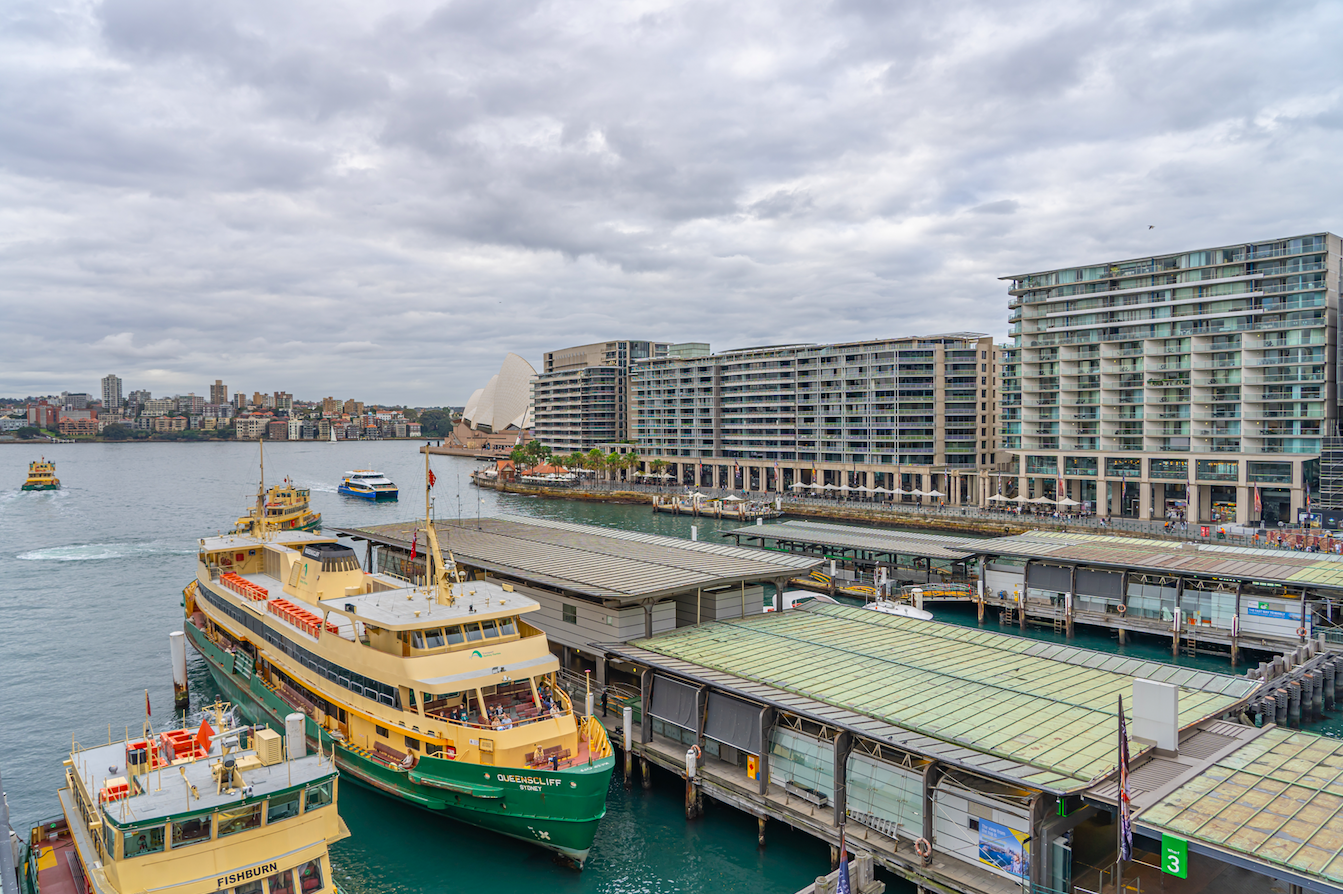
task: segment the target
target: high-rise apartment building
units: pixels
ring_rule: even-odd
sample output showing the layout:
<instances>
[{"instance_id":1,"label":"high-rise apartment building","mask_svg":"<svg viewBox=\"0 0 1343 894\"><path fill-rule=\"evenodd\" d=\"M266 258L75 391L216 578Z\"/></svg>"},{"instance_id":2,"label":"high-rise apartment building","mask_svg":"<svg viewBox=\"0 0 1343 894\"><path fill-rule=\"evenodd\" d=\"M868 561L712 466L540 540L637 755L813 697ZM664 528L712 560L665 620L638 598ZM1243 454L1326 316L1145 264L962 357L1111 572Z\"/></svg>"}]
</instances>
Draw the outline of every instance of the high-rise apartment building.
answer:
<instances>
[{"instance_id":1,"label":"high-rise apartment building","mask_svg":"<svg viewBox=\"0 0 1343 894\"><path fill-rule=\"evenodd\" d=\"M640 456L669 460L675 480L688 485L779 491L798 483L938 492L949 504L975 502L983 486L981 478L994 465L993 420L996 392L994 345L989 337L971 332L826 345L792 345L742 349L703 357L651 359L634 365L630 380Z\"/></svg>"},{"instance_id":2,"label":"high-rise apartment building","mask_svg":"<svg viewBox=\"0 0 1343 894\"><path fill-rule=\"evenodd\" d=\"M322 415L331 415L339 413L341 408L341 402L332 397L327 397L322 399Z\"/></svg>"},{"instance_id":3,"label":"high-rise apartment building","mask_svg":"<svg viewBox=\"0 0 1343 894\"><path fill-rule=\"evenodd\" d=\"M1012 346L1003 352L1002 418L1003 446L1016 457L1019 494L1090 504L1100 515L1244 523L1294 520L1305 503L1307 482L1317 479L1321 440L1337 419L1336 336L1341 242L1336 235L1321 233L1008 276Z\"/></svg>"},{"instance_id":4,"label":"high-rise apartment building","mask_svg":"<svg viewBox=\"0 0 1343 894\"><path fill-rule=\"evenodd\" d=\"M209 393L209 403L214 404L226 404L229 400L227 386L222 383L222 380L216 379L213 385L210 386Z\"/></svg>"},{"instance_id":5,"label":"high-rise apartment building","mask_svg":"<svg viewBox=\"0 0 1343 894\"><path fill-rule=\"evenodd\" d=\"M274 410L289 412L292 408L292 394L285 392L280 391L272 393L271 406Z\"/></svg>"},{"instance_id":6,"label":"high-rise apartment building","mask_svg":"<svg viewBox=\"0 0 1343 894\"><path fill-rule=\"evenodd\" d=\"M177 406L176 407L177 412L183 413L193 416L201 415L204 411L205 400L202 396L198 396L193 393L189 393L186 395L180 395L176 397Z\"/></svg>"},{"instance_id":7,"label":"high-rise apartment building","mask_svg":"<svg viewBox=\"0 0 1343 894\"><path fill-rule=\"evenodd\" d=\"M104 410L115 410L121 407L123 400L121 378L113 374L109 374L101 380L101 394Z\"/></svg>"},{"instance_id":8,"label":"high-rise apartment building","mask_svg":"<svg viewBox=\"0 0 1343 894\"><path fill-rule=\"evenodd\" d=\"M245 410L248 405L248 401L245 392L239 391L233 395L232 402L236 410L241 411Z\"/></svg>"},{"instance_id":9,"label":"high-rise apartment building","mask_svg":"<svg viewBox=\"0 0 1343 894\"><path fill-rule=\"evenodd\" d=\"M667 357L671 344L634 340L616 340L577 346L545 353L542 370L533 383L534 437L556 450L590 449L600 444L633 439L628 382L631 364L645 359ZM584 400L591 402L592 417L582 417ZM596 372L602 369L615 370L614 376L609 372Z\"/></svg>"}]
</instances>

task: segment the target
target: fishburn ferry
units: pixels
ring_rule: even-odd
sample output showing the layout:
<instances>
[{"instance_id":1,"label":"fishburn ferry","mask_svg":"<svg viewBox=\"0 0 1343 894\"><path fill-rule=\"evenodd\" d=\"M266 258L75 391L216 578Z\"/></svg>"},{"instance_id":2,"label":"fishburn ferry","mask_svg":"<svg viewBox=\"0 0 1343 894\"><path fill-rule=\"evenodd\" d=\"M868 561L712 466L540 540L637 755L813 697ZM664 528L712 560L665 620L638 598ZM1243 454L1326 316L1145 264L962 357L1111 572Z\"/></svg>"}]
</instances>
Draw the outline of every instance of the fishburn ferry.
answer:
<instances>
[{"instance_id":1,"label":"fishburn ferry","mask_svg":"<svg viewBox=\"0 0 1343 894\"><path fill-rule=\"evenodd\" d=\"M374 501L397 500L398 490L395 484L379 472L372 470L355 470L346 472L341 483L338 487L338 493Z\"/></svg>"},{"instance_id":2,"label":"fishburn ferry","mask_svg":"<svg viewBox=\"0 0 1343 894\"><path fill-rule=\"evenodd\" d=\"M60 488L60 481L55 475L55 462L47 461L44 456L41 460L30 462L26 481L20 489L24 491L34 491L55 490Z\"/></svg>"},{"instance_id":3,"label":"fishburn ferry","mask_svg":"<svg viewBox=\"0 0 1343 894\"><path fill-rule=\"evenodd\" d=\"M121 894L149 891L186 894L336 894L327 848L350 834L337 812L338 774L330 754L306 754L300 717L295 717L292 737L271 729L228 728L220 705L213 726L206 718L197 730L171 730L96 746L73 745L59 797L63 815L33 828L19 858L23 894L54 892Z\"/></svg>"},{"instance_id":4,"label":"fishburn ferry","mask_svg":"<svg viewBox=\"0 0 1343 894\"><path fill-rule=\"evenodd\" d=\"M603 728L593 716L581 716L554 680L559 667L543 632L524 620L540 605L499 582L454 580L455 561L444 563L432 525L418 535L428 546L428 576L417 581L362 571L354 550L329 538L293 531L201 539L196 580L185 588L186 634L223 688L275 719L298 709L306 716L307 738L333 749L343 776L426 810L539 845L583 865L604 811L615 756Z\"/></svg>"},{"instance_id":5,"label":"fishburn ferry","mask_svg":"<svg viewBox=\"0 0 1343 894\"><path fill-rule=\"evenodd\" d=\"M310 510L310 489L297 487L286 478L284 483L270 488L259 501L260 505L250 510L248 514L237 519L234 533L250 533L256 528L259 518L264 518L267 525L276 530L315 530L321 527L321 514Z\"/></svg>"}]
</instances>

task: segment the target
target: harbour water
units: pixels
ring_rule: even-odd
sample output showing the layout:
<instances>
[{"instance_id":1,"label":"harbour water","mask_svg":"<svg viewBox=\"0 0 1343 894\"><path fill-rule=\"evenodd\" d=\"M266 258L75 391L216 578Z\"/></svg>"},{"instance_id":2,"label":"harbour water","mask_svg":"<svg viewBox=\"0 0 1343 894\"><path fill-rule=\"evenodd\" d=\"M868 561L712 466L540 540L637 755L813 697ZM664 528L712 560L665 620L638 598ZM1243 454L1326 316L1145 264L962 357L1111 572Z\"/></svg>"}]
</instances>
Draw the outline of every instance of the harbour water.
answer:
<instances>
[{"instance_id":1,"label":"harbour water","mask_svg":"<svg viewBox=\"0 0 1343 894\"><path fill-rule=\"evenodd\" d=\"M59 811L55 798L70 738L88 743L106 738L109 720L120 728L141 722L148 688L156 726L166 723L173 712L168 632L181 627L181 588L193 578L197 537L228 528L256 497L258 452L255 443L165 444L0 446L0 758L15 827L24 828ZM616 773L607 810L586 869L580 873L558 864L542 851L408 808L350 784L342 788L340 810L354 835L332 849L337 881L351 894L477 889L510 892L794 892L830 868L828 847L782 826L770 825L766 848L757 848L755 820L710 802L702 819L686 823L679 782L655 772L653 790L625 792ZM423 512L423 458L414 442L277 443L266 448L268 484L287 476L313 492L313 506L328 524L354 525L404 519ZM687 520L653 514L647 507L549 501L479 491L467 483L474 461L435 456L435 515L465 517L506 512L689 536ZM402 489L400 502L373 504L335 494L342 471L373 467L388 474ZM44 454L56 462L61 491L20 493L28 461ZM189 651L193 709L217 694L201 660ZM700 519L705 535L719 523Z\"/></svg>"},{"instance_id":2,"label":"harbour water","mask_svg":"<svg viewBox=\"0 0 1343 894\"><path fill-rule=\"evenodd\" d=\"M229 442L216 444L0 445L0 760L16 827L24 827L54 813L64 751L71 737L87 743L106 736L108 721L135 726L142 717L148 688L157 726L171 716L172 697L167 634L181 626L181 589L193 576L197 537L227 529L256 497L257 445ZM350 784L342 789L341 811L354 835L332 850L339 881L348 892L418 892L478 885L504 891L611 892L795 891L829 868L828 847L771 823L766 848L757 848L755 820L707 800L703 819L684 821L680 783L656 772L654 790L624 792L617 772L591 858L582 874L560 866L543 852L409 809ZM285 476L312 490L313 505L328 525L352 525L407 519L423 512L423 458L416 442L280 443L267 447L267 482L273 484ZM692 524L706 540L739 523L655 514L648 507L533 498L478 490L467 483L473 460L434 456L436 516L464 518L510 512L689 538ZM372 504L335 493L342 471L376 467L401 487L400 502ZM35 494L19 492L28 461L44 454L56 462L62 490ZM201 660L189 652L193 707L212 700L216 692ZM1137 639L1121 649L1130 656L1171 661L1169 641ZM1120 652L1111 636L1081 629L1073 645ZM941 620L975 626L974 609L938 605ZM1181 656L1177 662L1228 673L1226 659ZM1343 724L1326 720L1316 731L1337 736ZM889 892L913 890L887 877ZM1028 634L1052 640L1057 635L1042 631Z\"/></svg>"}]
</instances>

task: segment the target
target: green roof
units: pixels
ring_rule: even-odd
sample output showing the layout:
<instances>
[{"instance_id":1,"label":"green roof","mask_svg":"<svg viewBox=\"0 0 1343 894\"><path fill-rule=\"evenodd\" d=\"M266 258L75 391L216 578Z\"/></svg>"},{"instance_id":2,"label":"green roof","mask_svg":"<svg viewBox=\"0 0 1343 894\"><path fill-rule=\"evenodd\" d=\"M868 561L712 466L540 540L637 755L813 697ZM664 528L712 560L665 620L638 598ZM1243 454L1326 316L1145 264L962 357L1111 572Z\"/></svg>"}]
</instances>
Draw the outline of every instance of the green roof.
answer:
<instances>
[{"instance_id":1,"label":"green roof","mask_svg":"<svg viewBox=\"0 0 1343 894\"><path fill-rule=\"evenodd\" d=\"M1025 783L1072 790L1114 771L1117 697L1130 695L1134 677L1163 680L1180 686L1180 724L1183 729L1228 710L1255 689L1252 681L952 625L909 619L842 605L812 605L802 609L682 629L630 644L641 649L789 692L938 740L1033 768L1037 772L1013 773Z\"/></svg>"},{"instance_id":2,"label":"green roof","mask_svg":"<svg viewBox=\"0 0 1343 894\"><path fill-rule=\"evenodd\" d=\"M1234 851L1296 871L1343 883L1343 741L1278 728L1271 730L1222 759L1139 815L1139 824Z\"/></svg>"}]
</instances>

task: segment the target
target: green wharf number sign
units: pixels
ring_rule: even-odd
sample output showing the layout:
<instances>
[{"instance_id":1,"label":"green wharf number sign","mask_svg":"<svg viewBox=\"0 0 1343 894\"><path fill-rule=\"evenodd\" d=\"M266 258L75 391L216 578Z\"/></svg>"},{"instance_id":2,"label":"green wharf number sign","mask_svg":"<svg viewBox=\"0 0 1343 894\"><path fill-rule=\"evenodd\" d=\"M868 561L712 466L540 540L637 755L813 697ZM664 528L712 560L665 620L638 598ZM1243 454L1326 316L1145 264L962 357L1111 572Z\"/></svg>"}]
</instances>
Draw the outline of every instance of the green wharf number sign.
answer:
<instances>
[{"instance_id":1,"label":"green wharf number sign","mask_svg":"<svg viewBox=\"0 0 1343 894\"><path fill-rule=\"evenodd\" d=\"M1188 862L1188 842L1183 839L1163 833L1162 837L1161 868L1163 872L1185 879L1187 878Z\"/></svg>"}]
</instances>

